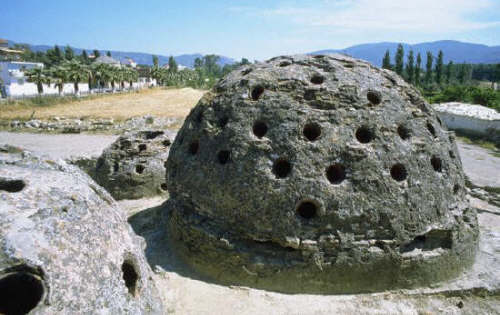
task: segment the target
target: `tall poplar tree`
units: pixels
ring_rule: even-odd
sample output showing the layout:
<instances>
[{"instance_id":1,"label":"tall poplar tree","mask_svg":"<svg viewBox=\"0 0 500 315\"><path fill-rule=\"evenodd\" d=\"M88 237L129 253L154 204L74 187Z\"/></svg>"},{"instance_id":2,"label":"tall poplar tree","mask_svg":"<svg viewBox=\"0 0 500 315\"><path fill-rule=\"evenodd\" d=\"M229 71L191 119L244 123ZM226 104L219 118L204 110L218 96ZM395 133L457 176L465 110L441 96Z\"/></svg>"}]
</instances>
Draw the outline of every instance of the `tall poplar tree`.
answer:
<instances>
[{"instance_id":1,"label":"tall poplar tree","mask_svg":"<svg viewBox=\"0 0 500 315\"><path fill-rule=\"evenodd\" d=\"M413 50L410 50L408 57L406 68L406 72L408 81L409 83L413 83L414 81L414 54Z\"/></svg>"},{"instance_id":2,"label":"tall poplar tree","mask_svg":"<svg viewBox=\"0 0 500 315\"><path fill-rule=\"evenodd\" d=\"M446 83L449 84L452 80L452 74L453 62L451 61L450 60L447 66L446 65L446 70L445 74L446 78Z\"/></svg>"},{"instance_id":3,"label":"tall poplar tree","mask_svg":"<svg viewBox=\"0 0 500 315\"><path fill-rule=\"evenodd\" d=\"M402 44L399 44L397 50L395 58L395 70L397 74L402 75L403 71L404 63L403 57L404 59L404 50Z\"/></svg>"},{"instance_id":4,"label":"tall poplar tree","mask_svg":"<svg viewBox=\"0 0 500 315\"><path fill-rule=\"evenodd\" d=\"M391 70L391 66L390 53L388 49L387 49L382 62L382 68Z\"/></svg>"},{"instance_id":5,"label":"tall poplar tree","mask_svg":"<svg viewBox=\"0 0 500 315\"><path fill-rule=\"evenodd\" d=\"M432 79L432 73L433 57L432 53L429 51L427 51L427 55L426 68L425 80L426 84L430 84Z\"/></svg>"},{"instance_id":6,"label":"tall poplar tree","mask_svg":"<svg viewBox=\"0 0 500 315\"><path fill-rule=\"evenodd\" d=\"M415 71L415 83L416 85L420 85L421 66L422 58L420 53L418 53L417 56Z\"/></svg>"},{"instance_id":7,"label":"tall poplar tree","mask_svg":"<svg viewBox=\"0 0 500 315\"><path fill-rule=\"evenodd\" d=\"M443 71L443 52L440 50L438 54L438 56L435 68L436 76L436 82L440 85L442 81Z\"/></svg>"}]
</instances>

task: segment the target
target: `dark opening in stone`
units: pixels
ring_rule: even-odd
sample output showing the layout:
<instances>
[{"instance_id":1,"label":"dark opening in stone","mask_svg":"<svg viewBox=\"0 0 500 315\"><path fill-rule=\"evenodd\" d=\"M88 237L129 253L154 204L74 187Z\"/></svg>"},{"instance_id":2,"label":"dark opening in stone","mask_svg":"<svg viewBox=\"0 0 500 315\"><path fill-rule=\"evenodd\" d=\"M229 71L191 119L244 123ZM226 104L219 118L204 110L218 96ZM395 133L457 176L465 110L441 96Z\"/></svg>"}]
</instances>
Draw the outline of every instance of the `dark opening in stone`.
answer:
<instances>
[{"instance_id":1,"label":"dark opening in stone","mask_svg":"<svg viewBox=\"0 0 500 315\"><path fill-rule=\"evenodd\" d=\"M357 140L361 143L368 143L372 141L374 137L374 135L370 128L366 127L368 126L363 126L359 128L358 128L355 135L356 135Z\"/></svg>"},{"instance_id":2,"label":"dark opening in stone","mask_svg":"<svg viewBox=\"0 0 500 315\"><path fill-rule=\"evenodd\" d=\"M453 193L456 194L460 191L460 186L457 184L455 184L453 188Z\"/></svg>"},{"instance_id":3,"label":"dark opening in stone","mask_svg":"<svg viewBox=\"0 0 500 315\"><path fill-rule=\"evenodd\" d=\"M229 162L230 160L230 151L224 150L222 150L218 152L217 157L220 164L225 164Z\"/></svg>"},{"instance_id":4,"label":"dark opening in stone","mask_svg":"<svg viewBox=\"0 0 500 315\"><path fill-rule=\"evenodd\" d=\"M166 183L162 183L160 186L161 190L166 191L167 191L167 184Z\"/></svg>"},{"instance_id":5,"label":"dark opening in stone","mask_svg":"<svg viewBox=\"0 0 500 315\"><path fill-rule=\"evenodd\" d=\"M318 139L320 137L321 133L321 128L318 124L314 123L309 123L305 125L303 131L303 135L310 141L314 141Z\"/></svg>"},{"instance_id":6,"label":"dark opening in stone","mask_svg":"<svg viewBox=\"0 0 500 315\"><path fill-rule=\"evenodd\" d=\"M428 130L434 138L435 136L436 138L436 132L434 126L429 122L427 122L427 126L426 124Z\"/></svg>"},{"instance_id":7,"label":"dark opening in stone","mask_svg":"<svg viewBox=\"0 0 500 315\"><path fill-rule=\"evenodd\" d=\"M345 171L345 167L341 164L336 163L332 165L327 168L326 173L327 179L333 184L339 184L344 180L346 176Z\"/></svg>"},{"instance_id":8,"label":"dark opening in stone","mask_svg":"<svg viewBox=\"0 0 500 315\"><path fill-rule=\"evenodd\" d=\"M278 65L281 67L285 67L291 65L291 62L287 61L283 61Z\"/></svg>"},{"instance_id":9,"label":"dark opening in stone","mask_svg":"<svg viewBox=\"0 0 500 315\"><path fill-rule=\"evenodd\" d=\"M147 145L145 144L139 144L138 148L140 152L141 151L145 151L147 149Z\"/></svg>"},{"instance_id":10,"label":"dark opening in stone","mask_svg":"<svg viewBox=\"0 0 500 315\"><path fill-rule=\"evenodd\" d=\"M441 127L443 124L440 118L438 117L440 116L436 116L436 118L438 122L440 125Z\"/></svg>"},{"instance_id":11,"label":"dark opening in stone","mask_svg":"<svg viewBox=\"0 0 500 315\"><path fill-rule=\"evenodd\" d=\"M260 138L264 137L268 130L267 124L265 122L261 121L256 121L253 126L253 132L256 137Z\"/></svg>"},{"instance_id":12,"label":"dark opening in stone","mask_svg":"<svg viewBox=\"0 0 500 315\"><path fill-rule=\"evenodd\" d=\"M314 55L314 58L317 59L321 59L325 57L324 55Z\"/></svg>"},{"instance_id":13,"label":"dark opening in stone","mask_svg":"<svg viewBox=\"0 0 500 315\"><path fill-rule=\"evenodd\" d=\"M26 185L24 181L22 180L13 180L4 178L0 178L0 191L6 191L12 193L19 192L24 189Z\"/></svg>"},{"instance_id":14,"label":"dark opening in stone","mask_svg":"<svg viewBox=\"0 0 500 315\"><path fill-rule=\"evenodd\" d=\"M164 134L164 132L162 131L149 131L145 133L145 138L149 140L154 139L159 136Z\"/></svg>"},{"instance_id":15,"label":"dark opening in stone","mask_svg":"<svg viewBox=\"0 0 500 315\"><path fill-rule=\"evenodd\" d=\"M400 163L393 165L390 171L392 178L397 181L402 181L406 179L408 174L404 165Z\"/></svg>"},{"instance_id":16,"label":"dark opening in stone","mask_svg":"<svg viewBox=\"0 0 500 315\"><path fill-rule=\"evenodd\" d=\"M278 178L284 178L288 176L291 171L292 167L292 165L285 159L278 159L274 164L273 168L273 172L276 176Z\"/></svg>"},{"instance_id":17,"label":"dark opening in stone","mask_svg":"<svg viewBox=\"0 0 500 315\"><path fill-rule=\"evenodd\" d=\"M134 296L135 296L137 284L139 277L134 265L131 261L127 260L126 259L122 265L123 278L130 294Z\"/></svg>"},{"instance_id":18,"label":"dark opening in stone","mask_svg":"<svg viewBox=\"0 0 500 315\"><path fill-rule=\"evenodd\" d=\"M380 104L382 100L382 96L380 92L376 91L373 91L371 90L367 92L367 97L368 101L374 105L376 105Z\"/></svg>"},{"instance_id":19,"label":"dark opening in stone","mask_svg":"<svg viewBox=\"0 0 500 315\"><path fill-rule=\"evenodd\" d=\"M316 204L310 201L302 201L297 208L297 212L301 217L306 219L310 219L316 216L317 211L317 207Z\"/></svg>"},{"instance_id":20,"label":"dark opening in stone","mask_svg":"<svg viewBox=\"0 0 500 315\"><path fill-rule=\"evenodd\" d=\"M201 123L203 119L203 112L201 111L199 111L196 116L196 121L197 123Z\"/></svg>"},{"instance_id":21,"label":"dark opening in stone","mask_svg":"<svg viewBox=\"0 0 500 315\"><path fill-rule=\"evenodd\" d=\"M441 159L437 156L432 156L431 161L431 163L433 167L436 172L442 172L442 163Z\"/></svg>"},{"instance_id":22,"label":"dark opening in stone","mask_svg":"<svg viewBox=\"0 0 500 315\"><path fill-rule=\"evenodd\" d=\"M401 139L405 140L409 139L411 135L410 131L406 126L402 125L400 125L397 130L398 134L399 135Z\"/></svg>"},{"instance_id":23,"label":"dark opening in stone","mask_svg":"<svg viewBox=\"0 0 500 315\"><path fill-rule=\"evenodd\" d=\"M449 154L450 158L454 159L456 157L454 152L451 150L449 150Z\"/></svg>"},{"instance_id":24,"label":"dark opening in stone","mask_svg":"<svg viewBox=\"0 0 500 315\"><path fill-rule=\"evenodd\" d=\"M229 120L227 116L224 116L220 118L219 122L219 126L222 128L223 128L227 125L228 121Z\"/></svg>"},{"instance_id":25,"label":"dark opening in stone","mask_svg":"<svg viewBox=\"0 0 500 315\"><path fill-rule=\"evenodd\" d=\"M310 100L316 99L315 98L315 90L306 90L304 94L304 99L309 101Z\"/></svg>"},{"instance_id":26,"label":"dark opening in stone","mask_svg":"<svg viewBox=\"0 0 500 315\"><path fill-rule=\"evenodd\" d=\"M145 168L145 166L141 164L137 164L135 168L136 173L141 174L144 172Z\"/></svg>"},{"instance_id":27,"label":"dark opening in stone","mask_svg":"<svg viewBox=\"0 0 500 315\"><path fill-rule=\"evenodd\" d=\"M119 171L119 162L117 161L115 161L113 165L113 172L115 172L115 173Z\"/></svg>"},{"instance_id":28,"label":"dark opening in stone","mask_svg":"<svg viewBox=\"0 0 500 315\"><path fill-rule=\"evenodd\" d=\"M320 75L316 74L317 75L312 76L311 81L311 83L316 84L322 84L324 81L324 77Z\"/></svg>"},{"instance_id":29,"label":"dark opening in stone","mask_svg":"<svg viewBox=\"0 0 500 315\"><path fill-rule=\"evenodd\" d=\"M253 69L251 68L247 68L246 70L245 68L242 72L242 75L246 75L253 71Z\"/></svg>"},{"instance_id":30,"label":"dark opening in stone","mask_svg":"<svg viewBox=\"0 0 500 315\"><path fill-rule=\"evenodd\" d=\"M264 91L264 87L263 87L259 85L254 87L251 93L251 96L254 101L258 100L260 98Z\"/></svg>"},{"instance_id":31,"label":"dark opening in stone","mask_svg":"<svg viewBox=\"0 0 500 315\"><path fill-rule=\"evenodd\" d=\"M189 150L188 148L190 154L193 155L194 155L198 152L199 148L199 141L197 140L195 140L191 142L189 146Z\"/></svg>"},{"instance_id":32,"label":"dark opening in stone","mask_svg":"<svg viewBox=\"0 0 500 315\"><path fill-rule=\"evenodd\" d=\"M0 279L0 314L27 314L37 306L43 297L44 291L43 285L40 279L34 275L24 272L18 272L14 273L8 274Z\"/></svg>"},{"instance_id":33,"label":"dark opening in stone","mask_svg":"<svg viewBox=\"0 0 500 315\"><path fill-rule=\"evenodd\" d=\"M167 139L165 140L164 141L163 139L162 144L167 147L171 145L171 141Z\"/></svg>"}]
</instances>

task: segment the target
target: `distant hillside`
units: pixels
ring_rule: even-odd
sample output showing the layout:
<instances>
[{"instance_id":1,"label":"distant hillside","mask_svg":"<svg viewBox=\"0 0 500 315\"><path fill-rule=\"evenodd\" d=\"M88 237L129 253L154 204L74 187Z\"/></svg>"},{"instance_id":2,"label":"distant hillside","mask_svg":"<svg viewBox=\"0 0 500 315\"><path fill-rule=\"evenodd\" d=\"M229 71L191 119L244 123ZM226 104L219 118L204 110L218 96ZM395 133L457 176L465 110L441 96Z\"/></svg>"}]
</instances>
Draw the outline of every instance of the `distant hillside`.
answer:
<instances>
[{"instance_id":1,"label":"distant hillside","mask_svg":"<svg viewBox=\"0 0 500 315\"><path fill-rule=\"evenodd\" d=\"M403 43L405 54L406 56L412 48L416 57L419 52L422 56L422 63L425 64L426 52L430 51L435 57L441 49L444 55L444 62L447 63L451 60L455 63L500 63L500 46L488 46L480 44L466 43L457 41L443 40L444 41L429 42L412 45ZM322 54L339 52L347 54L353 57L365 60L377 66L381 66L383 56L388 48L391 55L391 61L394 62L394 57L399 43L389 42L377 43L356 45L343 49L338 50L330 49L313 52L310 54Z\"/></svg>"},{"instance_id":2,"label":"distant hillside","mask_svg":"<svg viewBox=\"0 0 500 315\"><path fill-rule=\"evenodd\" d=\"M128 57L133 59L136 63L141 64L152 65L152 58L153 54L136 52L110 51L113 58L121 61ZM188 67L193 68L195 59L197 58L201 58L204 56L201 54L182 54L184 55L174 56L174 58L178 64ZM30 45L31 49L36 52L41 51L45 52L46 51L53 48L55 46L41 45ZM232 64L236 62L232 58L221 56L220 57L218 64L222 66L226 64ZM160 65L168 63L169 56L158 55ZM83 50L82 48L78 48L72 47L76 54L81 54ZM101 55L105 55L108 50L99 50ZM13 46L16 42L8 40L9 46ZM85 49L89 55L92 53L94 49ZM58 46L62 49L64 49L65 45Z\"/></svg>"}]
</instances>

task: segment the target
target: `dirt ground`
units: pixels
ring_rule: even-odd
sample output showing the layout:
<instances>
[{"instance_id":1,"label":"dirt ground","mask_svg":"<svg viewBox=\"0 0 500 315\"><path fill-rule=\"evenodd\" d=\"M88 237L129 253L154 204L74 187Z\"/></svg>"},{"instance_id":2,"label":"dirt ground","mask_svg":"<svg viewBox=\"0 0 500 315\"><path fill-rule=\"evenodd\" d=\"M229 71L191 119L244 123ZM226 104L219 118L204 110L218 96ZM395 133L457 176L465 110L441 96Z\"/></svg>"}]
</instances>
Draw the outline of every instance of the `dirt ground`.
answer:
<instances>
[{"instance_id":1,"label":"dirt ground","mask_svg":"<svg viewBox=\"0 0 500 315\"><path fill-rule=\"evenodd\" d=\"M183 119L206 91L189 88L175 89L162 89L159 88L142 90L136 93L112 94L78 100L71 102L49 106L21 105L16 105L0 104L0 120L18 119L23 120L30 119L35 111L34 116L38 119L48 119L57 116L57 117L78 118L84 117L93 118L112 118L116 120L124 120L131 117L150 115L161 117L167 117Z\"/></svg>"}]
</instances>

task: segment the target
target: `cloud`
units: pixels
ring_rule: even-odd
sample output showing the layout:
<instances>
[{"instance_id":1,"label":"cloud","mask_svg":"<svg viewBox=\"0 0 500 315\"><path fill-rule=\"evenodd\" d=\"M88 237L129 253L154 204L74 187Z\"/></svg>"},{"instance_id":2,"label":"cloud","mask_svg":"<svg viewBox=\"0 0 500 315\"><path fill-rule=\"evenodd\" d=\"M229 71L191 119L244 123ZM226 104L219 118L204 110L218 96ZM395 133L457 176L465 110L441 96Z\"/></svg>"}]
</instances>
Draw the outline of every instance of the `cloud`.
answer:
<instances>
[{"instance_id":1,"label":"cloud","mask_svg":"<svg viewBox=\"0 0 500 315\"><path fill-rule=\"evenodd\" d=\"M334 29L342 32L351 31L395 31L402 32L406 31L448 33L481 29L500 26L500 19L492 21L474 19L471 17L495 8L492 0L426 0L412 1L390 0L325 0L314 6L288 6L284 5L271 8L239 7L232 8L233 12L243 12L269 18L283 18L305 27L323 28Z\"/></svg>"}]
</instances>

